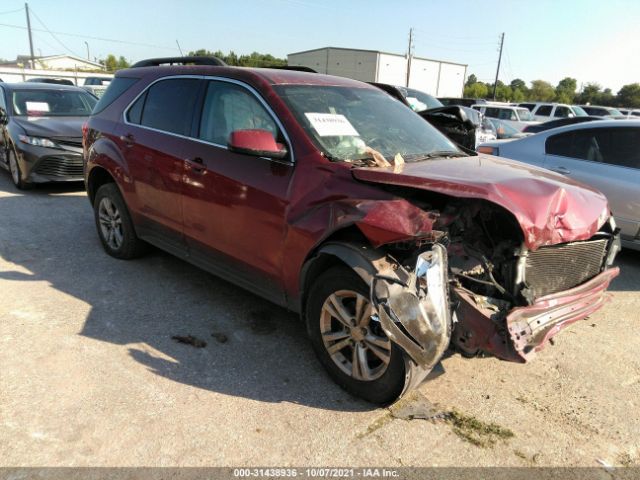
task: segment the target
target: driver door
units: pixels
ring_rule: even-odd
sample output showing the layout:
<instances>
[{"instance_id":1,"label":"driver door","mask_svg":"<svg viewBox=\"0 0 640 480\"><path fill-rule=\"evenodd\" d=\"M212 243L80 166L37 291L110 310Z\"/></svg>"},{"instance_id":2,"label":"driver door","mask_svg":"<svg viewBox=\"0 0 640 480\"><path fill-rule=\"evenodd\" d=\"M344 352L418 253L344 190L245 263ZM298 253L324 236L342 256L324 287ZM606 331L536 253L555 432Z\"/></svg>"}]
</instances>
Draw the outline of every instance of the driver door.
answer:
<instances>
[{"instance_id":1,"label":"driver door","mask_svg":"<svg viewBox=\"0 0 640 480\"><path fill-rule=\"evenodd\" d=\"M281 304L284 299L281 277L285 226L285 215L288 205L287 190L293 174L293 167L290 144L286 144L288 156L280 160L228 151L227 144L231 132L239 130L260 129L272 132L277 142L286 143L279 123L261 98L250 88L234 81L221 80L208 80L200 121L198 140L190 140L183 179L183 216L185 237L192 259L206 268L236 283Z\"/></svg>"}]
</instances>

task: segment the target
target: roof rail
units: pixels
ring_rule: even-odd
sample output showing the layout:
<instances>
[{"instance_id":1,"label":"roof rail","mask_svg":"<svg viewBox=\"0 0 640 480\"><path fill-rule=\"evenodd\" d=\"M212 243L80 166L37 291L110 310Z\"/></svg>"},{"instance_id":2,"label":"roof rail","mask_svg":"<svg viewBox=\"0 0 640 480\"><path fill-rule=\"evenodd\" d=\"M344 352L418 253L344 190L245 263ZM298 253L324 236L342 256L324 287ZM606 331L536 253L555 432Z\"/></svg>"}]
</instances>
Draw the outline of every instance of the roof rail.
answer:
<instances>
[{"instance_id":1,"label":"roof rail","mask_svg":"<svg viewBox=\"0 0 640 480\"><path fill-rule=\"evenodd\" d=\"M226 66L227 64L217 57L199 56L184 56L182 57L168 57L147 59L137 62L130 67L133 68L166 65L198 65L221 66Z\"/></svg>"},{"instance_id":2,"label":"roof rail","mask_svg":"<svg viewBox=\"0 0 640 480\"><path fill-rule=\"evenodd\" d=\"M264 68L279 69L296 71L312 73L318 73L317 71L309 67L303 66L291 66L287 65L273 66L267 66L261 67Z\"/></svg>"}]
</instances>

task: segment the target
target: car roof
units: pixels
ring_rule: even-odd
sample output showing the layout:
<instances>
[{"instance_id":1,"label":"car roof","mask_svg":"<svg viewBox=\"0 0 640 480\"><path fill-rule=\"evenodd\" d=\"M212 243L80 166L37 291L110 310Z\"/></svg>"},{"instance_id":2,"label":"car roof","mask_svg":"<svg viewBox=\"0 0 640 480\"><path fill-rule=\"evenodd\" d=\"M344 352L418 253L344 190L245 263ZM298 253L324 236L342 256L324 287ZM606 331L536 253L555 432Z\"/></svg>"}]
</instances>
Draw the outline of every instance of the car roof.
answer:
<instances>
[{"instance_id":1,"label":"car roof","mask_svg":"<svg viewBox=\"0 0 640 480\"><path fill-rule=\"evenodd\" d=\"M640 120L610 120L606 119L604 120L590 121L562 126L546 130L535 134L541 136L575 130L599 128L612 128L610 127L619 128L640 127Z\"/></svg>"},{"instance_id":2,"label":"car roof","mask_svg":"<svg viewBox=\"0 0 640 480\"><path fill-rule=\"evenodd\" d=\"M168 66L155 66L131 68L117 71L116 77L130 77L143 78L148 75L157 78L182 75L227 76L234 78L252 77L261 79L272 85L304 85L339 86L361 88L378 89L363 82L347 78L323 74L273 68L265 68L222 66L196 65L172 65Z\"/></svg>"},{"instance_id":3,"label":"car roof","mask_svg":"<svg viewBox=\"0 0 640 480\"><path fill-rule=\"evenodd\" d=\"M46 90L50 91L55 90L59 90L80 91L85 92L87 91L79 87L67 85L46 83L30 82L24 82L20 83L3 83L2 87L9 91L30 90Z\"/></svg>"}]
</instances>

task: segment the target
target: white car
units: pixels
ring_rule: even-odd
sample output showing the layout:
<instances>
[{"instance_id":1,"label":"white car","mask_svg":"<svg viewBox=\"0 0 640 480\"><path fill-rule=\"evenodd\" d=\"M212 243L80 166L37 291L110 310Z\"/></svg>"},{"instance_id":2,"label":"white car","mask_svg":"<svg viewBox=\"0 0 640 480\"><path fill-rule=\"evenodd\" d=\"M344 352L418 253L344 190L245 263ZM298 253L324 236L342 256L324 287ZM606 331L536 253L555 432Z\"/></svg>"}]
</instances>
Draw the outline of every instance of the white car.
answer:
<instances>
[{"instance_id":1,"label":"white car","mask_svg":"<svg viewBox=\"0 0 640 480\"><path fill-rule=\"evenodd\" d=\"M552 170L596 188L607 196L611 210L620 229L623 246L640 250L640 120L599 120L564 126L544 131L528 137L503 143L489 142L477 147L479 152L508 158ZM549 202L562 202L562 197L549 198Z\"/></svg>"},{"instance_id":2,"label":"white car","mask_svg":"<svg viewBox=\"0 0 640 480\"><path fill-rule=\"evenodd\" d=\"M505 123L508 124L521 131L528 125L540 123L534 120L528 109L517 106L489 104L477 104L472 106L473 109L477 110L486 116L486 117L499 119Z\"/></svg>"},{"instance_id":3,"label":"white car","mask_svg":"<svg viewBox=\"0 0 640 480\"><path fill-rule=\"evenodd\" d=\"M580 106L557 103L544 103L538 102L534 104L520 104L521 106L525 106L530 109L535 120L544 122L561 118L567 118L587 116L589 115ZM529 108L529 107L533 105L533 107Z\"/></svg>"}]
</instances>

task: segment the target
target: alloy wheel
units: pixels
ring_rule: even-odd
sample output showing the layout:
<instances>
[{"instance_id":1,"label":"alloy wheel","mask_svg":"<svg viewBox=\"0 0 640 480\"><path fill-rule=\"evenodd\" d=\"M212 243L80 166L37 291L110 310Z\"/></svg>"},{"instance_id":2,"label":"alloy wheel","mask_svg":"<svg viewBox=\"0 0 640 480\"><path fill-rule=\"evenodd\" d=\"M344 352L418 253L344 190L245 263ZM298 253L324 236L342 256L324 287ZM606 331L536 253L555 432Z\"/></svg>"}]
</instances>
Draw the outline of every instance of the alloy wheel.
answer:
<instances>
[{"instance_id":1,"label":"alloy wheel","mask_svg":"<svg viewBox=\"0 0 640 480\"><path fill-rule=\"evenodd\" d=\"M382 376L387 369L391 358L391 343L382 330L379 323L371 319L372 310L369 300L355 291L347 290L341 290L333 293L324 302L320 317L320 330L323 343L333 362L346 374L357 380L364 381L373 381Z\"/></svg>"},{"instance_id":2,"label":"alloy wheel","mask_svg":"<svg viewBox=\"0 0 640 480\"><path fill-rule=\"evenodd\" d=\"M110 248L114 250L119 250L123 243L123 238L122 219L117 207L109 198L105 197L100 200L98 213L99 217L100 230L103 238Z\"/></svg>"}]
</instances>

